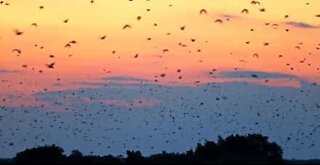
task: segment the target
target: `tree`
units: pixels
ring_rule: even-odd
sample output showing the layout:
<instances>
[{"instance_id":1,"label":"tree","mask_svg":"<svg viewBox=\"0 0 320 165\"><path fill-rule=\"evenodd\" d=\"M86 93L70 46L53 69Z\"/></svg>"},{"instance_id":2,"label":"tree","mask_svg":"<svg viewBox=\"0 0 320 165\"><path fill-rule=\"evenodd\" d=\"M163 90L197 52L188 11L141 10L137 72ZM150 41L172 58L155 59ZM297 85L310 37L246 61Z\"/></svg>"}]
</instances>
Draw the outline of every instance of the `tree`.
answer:
<instances>
[{"instance_id":1,"label":"tree","mask_svg":"<svg viewBox=\"0 0 320 165\"><path fill-rule=\"evenodd\" d=\"M144 158L141 153L140 151L127 151L127 156L126 160L128 164L142 164L144 162Z\"/></svg>"},{"instance_id":2,"label":"tree","mask_svg":"<svg viewBox=\"0 0 320 165\"><path fill-rule=\"evenodd\" d=\"M240 135L232 135L225 138L219 137L217 143L211 141L207 141L203 144L198 144L194 151L190 150L183 153L168 153L164 151L158 154L152 155L148 157L144 157L140 151L127 151L127 158L120 156L115 157L111 155L105 156L95 156L91 155L85 156L78 150L73 150L68 158L63 154L63 149L54 145L34 148L32 149L28 149L17 154L15 159L15 163L50 164L76 164L80 163L93 164L231 164L235 163L240 164L278 164L283 163L282 153L284 153L278 144L269 142L268 137L258 134L251 134L246 136Z\"/></svg>"},{"instance_id":3,"label":"tree","mask_svg":"<svg viewBox=\"0 0 320 165\"><path fill-rule=\"evenodd\" d=\"M79 163L77 162L81 163L81 161L83 158L83 154L78 150L73 150L68 158L71 163Z\"/></svg>"},{"instance_id":4,"label":"tree","mask_svg":"<svg viewBox=\"0 0 320 165\"><path fill-rule=\"evenodd\" d=\"M19 164L21 163L26 164L24 163L41 164L56 164L62 162L66 159L65 155L63 155L64 151L62 148L54 145L50 145L52 146L47 146L39 147L31 149L28 149L24 151L17 153L15 158L15 162Z\"/></svg>"},{"instance_id":5,"label":"tree","mask_svg":"<svg viewBox=\"0 0 320 165\"><path fill-rule=\"evenodd\" d=\"M198 143L194 153L195 157L199 160L210 161L216 160L219 156L220 152L219 147L215 142L210 141L206 141L204 145Z\"/></svg>"},{"instance_id":6,"label":"tree","mask_svg":"<svg viewBox=\"0 0 320 165\"><path fill-rule=\"evenodd\" d=\"M221 157L219 158L221 162L234 163L240 162L245 163L256 163L260 164L265 163L282 163L282 150L280 146L275 143L271 143L268 141L268 137L258 134L249 134L251 135L244 136L236 135L232 135L223 140L220 139L218 144L222 151Z\"/></svg>"}]
</instances>

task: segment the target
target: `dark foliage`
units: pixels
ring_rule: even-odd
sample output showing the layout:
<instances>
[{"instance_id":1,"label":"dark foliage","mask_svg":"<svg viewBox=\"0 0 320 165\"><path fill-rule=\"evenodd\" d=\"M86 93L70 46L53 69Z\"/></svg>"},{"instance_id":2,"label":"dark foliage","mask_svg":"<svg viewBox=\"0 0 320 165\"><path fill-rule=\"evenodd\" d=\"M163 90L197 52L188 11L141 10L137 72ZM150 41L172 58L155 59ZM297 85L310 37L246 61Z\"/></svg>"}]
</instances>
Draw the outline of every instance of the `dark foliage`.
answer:
<instances>
[{"instance_id":1,"label":"dark foliage","mask_svg":"<svg viewBox=\"0 0 320 165\"><path fill-rule=\"evenodd\" d=\"M53 145L51 146L47 146L34 148L32 149L28 149L17 154L15 158L15 162L19 164L31 163L34 164L59 164L65 161L66 158L64 154L63 156L63 149L57 146Z\"/></svg>"},{"instance_id":2,"label":"dark foliage","mask_svg":"<svg viewBox=\"0 0 320 165\"><path fill-rule=\"evenodd\" d=\"M143 154L139 151L127 151L127 155L126 162L128 164L142 164L144 163L144 159L146 159L141 155Z\"/></svg>"},{"instance_id":3,"label":"dark foliage","mask_svg":"<svg viewBox=\"0 0 320 165\"><path fill-rule=\"evenodd\" d=\"M252 134L247 136L233 135L224 139L220 137L217 143L212 141L208 141L203 144L198 144L194 151L190 150L184 153L168 153L164 151L159 154L152 155L148 157L144 157L140 151L127 151L127 158L120 157L122 156L115 157L111 155L105 156L84 156L80 151L76 150L72 151L68 157L63 154L64 153L63 149L54 145L34 148L32 149L28 149L17 154L13 162L18 164L21 163L44 164L77 164L81 163L100 164L196 164L224 164L235 163L258 164L279 164L283 163L281 147L275 143L268 142L268 138L259 134Z\"/></svg>"},{"instance_id":4,"label":"dark foliage","mask_svg":"<svg viewBox=\"0 0 320 165\"><path fill-rule=\"evenodd\" d=\"M261 164L268 163L266 164L275 163L282 163L282 150L280 146L275 143L268 143L268 137L263 136L259 134L251 134L253 135L245 136L233 135L228 137L224 140L220 137L218 143L220 156L218 157L219 162L232 163L244 163L257 164L255 163Z\"/></svg>"}]
</instances>

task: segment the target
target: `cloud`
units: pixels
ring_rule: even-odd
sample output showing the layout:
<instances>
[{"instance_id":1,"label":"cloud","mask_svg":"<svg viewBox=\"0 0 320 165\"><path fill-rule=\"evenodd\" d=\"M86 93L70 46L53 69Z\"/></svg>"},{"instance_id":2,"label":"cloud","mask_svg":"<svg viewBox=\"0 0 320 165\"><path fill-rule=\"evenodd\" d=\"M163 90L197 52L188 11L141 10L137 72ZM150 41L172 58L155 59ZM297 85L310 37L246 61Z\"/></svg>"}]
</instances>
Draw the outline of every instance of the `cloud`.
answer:
<instances>
[{"instance_id":1,"label":"cloud","mask_svg":"<svg viewBox=\"0 0 320 165\"><path fill-rule=\"evenodd\" d=\"M61 87L65 84L61 83L54 83L53 86L57 87Z\"/></svg>"},{"instance_id":2,"label":"cloud","mask_svg":"<svg viewBox=\"0 0 320 165\"><path fill-rule=\"evenodd\" d=\"M221 17L227 19L235 19L240 17L236 15L228 14L221 13L216 16Z\"/></svg>"},{"instance_id":3,"label":"cloud","mask_svg":"<svg viewBox=\"0 0 320 165\"><path fill-rule=\"evenodd\" d=\"M15 73L19 71L13 70L0 69L0 74L9 73Z\"/></svg>"},{"instance_id":4,"label":"cloud","mask_svg":"<svg viewBox=\"0 0 320 165\"><path fill-rule=\"evenodd\" d=\"M126 108L138 108L149 107L153 107L159 104L160 104L159 100L144 98L141 99L137 98L138 99L127 100L115 99L99 100L100 104L102 104L110 106L116 106Z\"/></svg>"},{"instance_id":5,"label":"cloud","mask_svg":"<svg viewBox=\"0 0 320 165\"><path fill-rule=\"evenodd\" d=\"M299 28L303 28L307 29L312 28L319 28L320 27L318 24L318 26L302 22L298 22L290 21L291 22L286 22L287 25L293 26Z\"/></svg>"},{"instance_id":6,"label":"cloud","mask_svg":"<svg viewBox=\"0 0 320 165\"><path fill-rule=\"evenodd\" d=\"M114 76L110 77L105 77L99 80L100 81L88 82L78 82L74 83L77 84L87 86L111 86L117 84L126 84L126 87L131 87L130 84L139 84L152 83L152 81L145 79L138 78L132 77Z\"/></svg>"},{"instance_id":7,"label":"cloud","mask_svg":"<svg viewBox=\"0 0 320 165\"><path fill-rule=\"evenodd\" d=\"M213 75L214 81L215 82L223 83L228 82L239 82L253 84L266 86L273 87L283 87L300 88L302 85L307 83L307 81L301 78L294 75L272 72L249 71L248 71L220 71L222 72L217 72Z\"/></svg>"},{"instance_id":8,"label":"cloud","mask_svg":"<svg viewBox=\"0 0 320 165\"><path fill-rule=\"evenodd\" d=\"M266 72L252 71L239 71L233 72L235 71L230 72L226 71L227 72L222 72L218 73L223 77L226 78L248 78L265 79L272 79L287 78L294 79L302 81L303 80L294 75L279 73Z\"/></svg>"},{"instance_id":9,"label":"cloud","mask_svg":"<svg viewBox=\"0 0 320 165\"><path fill-rule=\"evenodd\" d=\"M127 77L119 76L115 76L113 77L109 77L103 78L104 80L119 81L135 81L142 82L140 81L144 82L142 81L148 81L150 80L143 79L132 77Z\"/></svg>"}]
</instances>

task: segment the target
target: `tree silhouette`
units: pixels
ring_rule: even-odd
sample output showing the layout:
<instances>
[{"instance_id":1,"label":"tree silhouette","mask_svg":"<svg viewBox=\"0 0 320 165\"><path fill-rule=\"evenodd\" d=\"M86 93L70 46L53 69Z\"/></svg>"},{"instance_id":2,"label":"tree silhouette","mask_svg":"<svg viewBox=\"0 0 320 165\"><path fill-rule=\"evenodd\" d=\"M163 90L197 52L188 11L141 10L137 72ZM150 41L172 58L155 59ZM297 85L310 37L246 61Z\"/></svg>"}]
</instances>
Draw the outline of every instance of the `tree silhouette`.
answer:
<instances>
[{"instance_id":1,"label":"tree silhouette","mask_svg":"<svg viewBox=\"0 0 320 165\"><path fill-rule=\"evenodd\" d=\"M49 146L47 146L39 147L31 149L28 149L24 151L17 153L15 158L15 162L19 164L21 163L44 164L55 164L63 162L66 158L64 154L63 156L64 151L63 149L57 146L53 145Z\"/></svg>"},{"instance_id":2,"label":"tree silhouette","mask_svg":"<svg viewBox=\"0 0 320 165\"><path fill-rule=\"evenodd\" d=\"M220 161L233 163L237 162L254 163L282 163L282 150L280 146L274 143L268 143L268 137L258 134L252 134L247 136L234 135L228 136L225 140L221 139L219 140L218 144L221 149L222 154L220 157Z\"/></svg>"},{"instance_id":3,"label":"tree silhouette","mask_svg":"<svg viewBox=\"0 0 320 165\"><path fill-rule=\"evenodd\" d=\"M231 163L262 164L278 164L283 163L281 147L275 143L271 143L268 141L268 137L258 134L252 134L247 136L237 135L232 135L225 138L219 137L217 143L212 141L207 141L203 144L197 144L195 150L190 150L183 153L168 153L164 151L161 153L152 155L148 157L144 157L140 151L127 151L127 157L125 158L121 156L115 157L111 155L105 156L84 156L79 150L73 150L67 158L63 153L63 149L54 145L50 146L46 146L28 149L17 154L15 158L11 162L19 164L21 163L44 164L77 164L81 163L94 164L227 164Z\"/></svg>"},{"instance_id":4,"label":"tree silhouette","mask_svg":"<svg viewBox=\"0 0 320 165\"><path fill-rule=\"evenodd\" d=\"M190 164L192 161L191 162L189 158L188 160L184 154L174 153L168 153L164 151L160 154L157 154L153 155L146 159L148 160L147 163L150 164Z\"/></svg>"},{"instance_id":5,"label":"tree silhouette","mask_svg":"<svg viewBox=\"0 0 320 165\"><path fill-rule=\"evenodd\" d=\"M68 158L69 162L73 164L73 163L77 163L82 161L83 159L83 154L78 150L73 150Z\"/></svg>"},{"instance_id":6,"label":"tree silhouette","mask_svg":"<svg viewBox=\"0 0 320 165\"><path fill-rule=\"evenodd\" d=\"M210 141L206 141L204 145L203 145L199 143L198 144L195 150L195 152L194 154L196 159L206 161L211 161L215 160L219 157L220 153L219 146L214 142Z\"/></svg>"},{"instance_id":7,"label":"tree silhouette","mask_svg":"<svg viewBox=\"0 0 320 165\"><path fill-rule=\"evenodd\" d=\"M142 164L144 161L144 157L143 157L141 152L139 151L127 151L127 156L126 160L128 164Z\"/></svg>"}]
</instances>

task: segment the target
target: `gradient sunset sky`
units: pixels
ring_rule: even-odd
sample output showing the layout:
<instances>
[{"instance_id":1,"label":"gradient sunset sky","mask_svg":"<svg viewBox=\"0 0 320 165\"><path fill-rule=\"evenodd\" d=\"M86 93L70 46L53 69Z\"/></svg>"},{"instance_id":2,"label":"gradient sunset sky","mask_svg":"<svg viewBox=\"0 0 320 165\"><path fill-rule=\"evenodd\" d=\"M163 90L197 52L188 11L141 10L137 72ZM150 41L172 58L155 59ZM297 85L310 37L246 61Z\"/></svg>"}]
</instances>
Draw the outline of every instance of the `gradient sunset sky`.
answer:
<instances>
[{"instance_id":1,"label":"gradient sunset sky","mask_svg":"<svg viewBox=\"0 0 320 165\"><path fill-rule=\"evenodd\" d=\"M247 82L261 84L265 86L275 86L299 88L303 86L302 81L315 84L320 83L320 0L262 0L257 1L241 0L96 0L92 3L88 0L4 0L0 6L0 106L7 107L23 107L46 106L46 103L38 100L34 94L51 91L60 91L83 88L83 82L99 83L105 77L128 77L163 85L192 86L216 82ZM252 73L251 77L225 76L229 72ZM281 77L264 77L253 73L267 73L287 76ZM148 107L158 102L150 99L145 105ZM122 104L113 100L107 100L108 104ZM131 83L131 78L123 83ZM131 27L123 29L126 24ZM16 32L23 32L18 36ZM52 69L47 66L53 64Z\"/></svg>"},{"instance_id":2,"label":"gradient sunset sky","mask_svg":"<svg viewBox=\"0 0 320 165\"><path fill-rule=\"evenodd\" d=\"M88 74L93 77L99 77L104 76L103 68L115 75L125 75L142 77L150 79L162 73L167 73L169 81L179 81L175 72L179 69L185 74L184 81L203 79L198 73L209 71L214 68L218 70L230 70L237 68L244 70L253 70L294 74L319 82L319 47L320 42L317 36L320 31L319 26L320 18L316 17L320 3L315 0L304 1L306 0L292 1L288 0L276 1L260 1L261 5L254 5L249 1L232 0L220 1L204 0L187 2L182 0L170 0L156 1L136 0L132 1L124 0L117 1L101 0L96 0L91 4L89 0L70 1L56 0L58 1L17 0L7 1L10 5L1 4L1 32L0 36L1 54L0 69L17 70L28 73L35 71L43 70L46 74L55 74L56 76ZM55 62L56 70L47 70L45 64ZM70 48L64 47L68 42L74 40L78 42ZM12 52L13 49L19 49L23 52L18 58L16 52ZM15 36L14 29L24 32L21 36ZM127 24L132 25L131 29L123 30L123 26ZM215 19L223 19L223 24L215 23ZM248 9L249 14L241 13L242 9ZM203 9L207 10L207 14L198 14ZM101 36L106 36L106 40L99 40ZM21 68L22 65L29 65L26 69ZM253 57L255 53L259 54L259 58ZM179 29L185 25L185 30ZM36 22L37 27L31 25ZM162 53L165 48L168 52ZM55 55L54 59L48 56ZM136 20L139 15L141 20ZM41 5L44 9L38 9ZM305 61L302 65L299 61ZM67 18L69 23L64 22ZM264 7L265 13L261 11ZM263 45L269 43L268 47ZM138 54L138 58L133 57Z\"/></svg>"}]
</instances>

